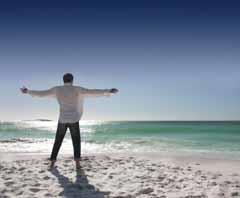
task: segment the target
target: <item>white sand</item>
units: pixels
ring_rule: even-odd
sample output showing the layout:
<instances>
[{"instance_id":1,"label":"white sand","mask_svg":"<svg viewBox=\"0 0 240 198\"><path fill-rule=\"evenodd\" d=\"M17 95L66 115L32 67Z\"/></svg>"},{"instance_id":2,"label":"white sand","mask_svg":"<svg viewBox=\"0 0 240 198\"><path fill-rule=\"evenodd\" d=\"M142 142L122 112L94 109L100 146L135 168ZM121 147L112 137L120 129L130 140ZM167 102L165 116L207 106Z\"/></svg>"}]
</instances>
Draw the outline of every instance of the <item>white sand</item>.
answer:
<instances>
[{"instance_id":1,"label":"white sand","mask_svg":"<svg viewBox=\"0 0 240 198\"><path fill-rule=\"evenodd\" d=\"M66 155L60 156L55 168L51 171L48 170L48 161L46 156L37 154L29 155L23 155L11 154L13 155L0 154L0 198L9 197L22 197L26 198L43 197L72 197L101 198L105 197L126 198L138 197L141 198L152 198L156 197L161 198L181 198L200 198L207 197L216 198L224 197L228 198L233 197L240 197L240 168L240 161L228 160L205 159L185 157L165 157L156 155L133 155L133 157L119 154L110 156L104 155L84 156L81 164L82 168L80 172L76 172L72 158Z\"/></svg>"}]
</instances>

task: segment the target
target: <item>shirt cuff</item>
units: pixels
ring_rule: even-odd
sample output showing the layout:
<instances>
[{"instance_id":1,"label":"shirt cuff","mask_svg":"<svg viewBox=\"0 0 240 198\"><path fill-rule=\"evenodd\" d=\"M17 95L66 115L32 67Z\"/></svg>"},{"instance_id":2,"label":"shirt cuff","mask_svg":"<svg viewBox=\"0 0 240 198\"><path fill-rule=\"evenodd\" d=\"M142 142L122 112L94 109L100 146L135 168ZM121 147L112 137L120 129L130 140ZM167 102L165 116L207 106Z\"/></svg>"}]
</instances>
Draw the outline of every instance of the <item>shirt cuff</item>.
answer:
<instances>
[{"instance_id":1,"label":"shirt cuff","mask_svg":"<svg viewBox=\"0 0 240 198\"><path fill-rule=\"evenodd\" d=\"M27 94L31 95L32 97L39 96L34 92L36 91L30 90L28 90Z\"/></svg>"},{"instance_id":2,"label":"shirt cuff","mask_svg":"<svg viewBox=\"0 0 240 198\"><path fill-rule=\"evenodd\" d=\"M32 93L32 91L30 90L28 90L27 93L28 94L32 96L33 96Z\"/></svg>"},{"instance_id":3,"label":"shirt cuff","mask_svg":"<svg viewBox=\"0 0 240 198\"><path fill-rule=\"evenodd\" d=\"M112 92L111 94L110 89L106 89L104 93L105 94L103 95L108 97L112 95Z\"/></svg>"}]
</instances>

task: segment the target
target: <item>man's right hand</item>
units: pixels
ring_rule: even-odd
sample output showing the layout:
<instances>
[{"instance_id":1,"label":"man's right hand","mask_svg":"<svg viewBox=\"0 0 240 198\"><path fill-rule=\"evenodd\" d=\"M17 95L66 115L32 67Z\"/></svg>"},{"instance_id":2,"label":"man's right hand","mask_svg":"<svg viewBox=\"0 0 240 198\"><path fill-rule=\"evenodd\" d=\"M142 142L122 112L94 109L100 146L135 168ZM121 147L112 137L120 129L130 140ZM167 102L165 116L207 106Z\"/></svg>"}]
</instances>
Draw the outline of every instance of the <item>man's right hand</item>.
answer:
<instances>
[{"instance_id":1,"label":"man's right hand","mask_svg":"<svg viewBox=\"0 0 240 198\"><path fill-rule=\"evenodd\" d=\"M110 93L117 93L118 91L119 90L115 88L111 88L113 89L110 89Z\"/></svg>"},{"instance_id":2,"label":"man's right hand","mask_svg":"<svg viewBox=\"0 0 240 198\"><path fill-rule=\"evenodd\" d=\"M28 90L27 88L23 86L21 89L20 87L20 89L23 94L27 94Z\"/></svg>"}]
</instances>

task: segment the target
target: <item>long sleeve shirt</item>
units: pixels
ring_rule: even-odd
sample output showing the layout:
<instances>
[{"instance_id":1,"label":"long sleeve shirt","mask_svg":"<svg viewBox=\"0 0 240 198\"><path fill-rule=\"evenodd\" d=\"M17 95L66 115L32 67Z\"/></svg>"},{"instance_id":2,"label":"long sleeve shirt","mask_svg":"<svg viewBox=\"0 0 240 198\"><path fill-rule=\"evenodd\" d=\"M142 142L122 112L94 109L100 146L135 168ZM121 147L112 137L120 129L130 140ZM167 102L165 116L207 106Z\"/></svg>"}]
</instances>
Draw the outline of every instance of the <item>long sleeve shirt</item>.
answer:
<instances>
[{"instance_id":1,"label":"long sleeve shirt","mask_svg":"<svg viewBox=\"0 0 240 198\"><path fill-rule=\"evenodd\" d=\"M51 97L56 98L59 104L60 108L59 122L62 123L73 123L78 122L81 118L83 111L83 103L85 98L87 97L106 96L110 96L111 94L109 89L102 89L104 90L96 89L88 89L81 87L77 86L73 86L73 85L69 83L66 83L62 86L57 86L47 90L39 91L32 90L28 90L28 92L31 96L44 97Z\"/></svg>"}]
</instances>

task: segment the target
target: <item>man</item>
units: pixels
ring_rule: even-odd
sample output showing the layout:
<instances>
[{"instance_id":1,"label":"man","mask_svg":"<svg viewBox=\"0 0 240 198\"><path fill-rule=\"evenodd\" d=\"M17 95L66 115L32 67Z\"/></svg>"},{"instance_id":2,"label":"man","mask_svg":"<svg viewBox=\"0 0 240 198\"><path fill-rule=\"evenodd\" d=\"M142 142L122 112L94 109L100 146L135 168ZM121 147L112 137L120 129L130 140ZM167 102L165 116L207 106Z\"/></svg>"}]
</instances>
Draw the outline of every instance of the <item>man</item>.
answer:
<instances>
[{"instance_id":1,"label":"man","mask_svg":"<svg viewBox=\"0 0 240 198\"><path fill-rule=\"evenodd\" d=\"M56 98L60 106L60 115L58 121L58 123L55 140L50 158L51 162L50 168L53 168L57 158L58 153L67 130L68 127L70 130L73 145L74 155L74 159L76 163L76 168L79 169L80 167L81 148L81 144L79 124L83 111L83 102L86 97L97 96L110 96L110 95L118 92L118 90L114 88L112 89L102 89L104 90L96 89L88 89L81 87L77 86L73 86L73 80L74 78L72 74L68 73L63 76L63 80L64 84L63 86L57 86L47 90L40 91L30 90L25 87L21 88L21 92L25 94L29 94L34 97L34 96L41 97L52 97Z\"/></svg>"}]
</instances>

